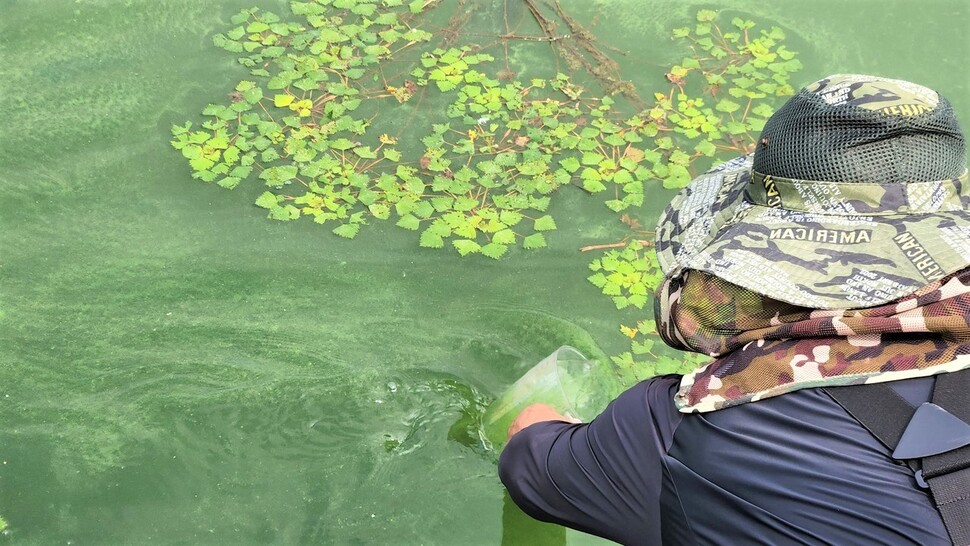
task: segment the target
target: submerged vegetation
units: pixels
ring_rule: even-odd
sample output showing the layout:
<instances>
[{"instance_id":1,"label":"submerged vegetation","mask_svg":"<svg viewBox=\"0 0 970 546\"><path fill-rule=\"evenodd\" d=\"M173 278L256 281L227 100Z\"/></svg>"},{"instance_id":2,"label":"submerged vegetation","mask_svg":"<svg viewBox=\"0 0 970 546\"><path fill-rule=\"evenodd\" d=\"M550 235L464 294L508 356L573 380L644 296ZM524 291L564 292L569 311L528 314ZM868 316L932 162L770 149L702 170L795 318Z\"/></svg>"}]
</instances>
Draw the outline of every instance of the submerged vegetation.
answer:
<instances>
[{"instance_id":1,"label":"submerged vegetation","mask_svg":"<svg viewBox=\"0 0 970 546\"><path fill-rule=\"evenodd\" d=\"M433 28L427 13L441 7L435 0L317 0L291 2L287 18L252 7L232 17L232 28L214 37L214 44L236 55L251 76L235 85L225 102L206 105L200 127L190 122L172 127L172 145L182 153L197 179L231 189L248 180L260 179L266 188L254 201L271 219L286 221L307 217L350 240L371 222L386 221L416 233L417 244L427 248L449 247L462 256L477 254L499 260L515 245L530 250L542 248L560 221L548 213L551 201L563 190L603 195L603 203L631 229L628 239L581 249L605 252L589 263L589 280L620 308L643 309L661 277L650 241L652 234L629 215L661 188L678 189L715 162L748 152L779 98L793 93L789 76L802 67L779 28L755 30L755 23L735 16L723 30L715 11L701 9L692 25L674 29L671 37L689 54L657 78L666 85L645 100L589 30L557 4L523 0L518 7L531 19L537 35L520 35L508 26L509 1L505 6L506 32L491 37L507 58L499 60L461 33L474 8L461 0L445 28ZM642 320L620 330L631 339L631 350L612 358L624 373L639 377L688 370L700 361L692 356L682 361L651 353L654 336L652 321ZM509 41L532 41L549 48L567 72L541 79L519 80L508 59ZM404 129L421 137L403 142Z\"/></svg>"}]
</instances>

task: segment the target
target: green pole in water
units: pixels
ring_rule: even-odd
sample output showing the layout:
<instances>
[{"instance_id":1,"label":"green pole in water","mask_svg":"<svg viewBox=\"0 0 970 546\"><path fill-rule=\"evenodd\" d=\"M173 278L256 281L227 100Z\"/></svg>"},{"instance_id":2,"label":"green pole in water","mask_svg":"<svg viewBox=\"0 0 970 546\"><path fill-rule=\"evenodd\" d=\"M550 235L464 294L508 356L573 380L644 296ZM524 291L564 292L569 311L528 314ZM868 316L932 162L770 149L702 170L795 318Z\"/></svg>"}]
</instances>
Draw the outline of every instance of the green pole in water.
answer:
<instances>
[{"instance_id":1,"label":"green pole in water","mask_svg":"<svg viewBox=\"0 0 970 546\"><path fill-rule=\"evenodd\" d=\"M547 404L567 416L586 422L598 415L615 396L622 392L622 386L612 366L588 359L574 347L562 346L531 369L512 385L488 407L483 416L483 425L486 437L494 449L499 449L506 441L507 429L518 414L527 406L537 403Z\"/></svg>"}]
</instances>

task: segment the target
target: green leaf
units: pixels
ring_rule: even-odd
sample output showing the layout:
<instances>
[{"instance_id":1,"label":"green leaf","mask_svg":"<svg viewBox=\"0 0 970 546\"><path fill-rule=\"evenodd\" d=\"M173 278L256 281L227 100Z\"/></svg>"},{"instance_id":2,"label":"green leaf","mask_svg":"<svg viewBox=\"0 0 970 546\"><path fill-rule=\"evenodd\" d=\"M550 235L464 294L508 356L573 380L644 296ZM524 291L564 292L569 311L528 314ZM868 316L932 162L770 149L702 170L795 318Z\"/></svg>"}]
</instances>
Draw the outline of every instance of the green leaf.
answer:
<instances>
[{"instance_id":1,"label":"green leaf","mask_svg":"<svg viewBox=\"0 0 970 546\"><path fill-rule=\"evenodd\" d=\"M762 103L751 109L751 113L757 115L761 117L768 118L774 113L774 109L768 104Z\"/></svg>"},{"instance_id":2,"label":"green leaf","mask_svg":"<svg viewBox=\"0 0 970 546\"><path fill-rule=\"evenodd\" d=\"M227 189L232 189L238 185L241 181L241 179L236 177L225 177L220 180L217 183L219 186Z\"/></svg>"},{"instance_id":3,"label":"green leaf","mask_svg":"<svg viewBox=\"0 0 970 546\"><path fill-rule=\"evenodd\" d=\"M556 230L557 228L556 224L553 218L549 215L545 215L535 220L534 225L534 229L537 231L545 231Z\"/></svg>"},{"instance_id":4,"label":"green leaf","mask_svg":"<svg viewBox=\"0 0 970 546\"><path fill-rule=\"evenodd\" d=\"M212 171L206 170L201 171L197 171L192 174L193 178L201 180L207 183L212 182L218 178L219 174Z\"/></svg>"},{"instance_id":5,"label":"green leaf","mask_svg":"<svg viewBox=\"0 0 970 546\"><path fill-rule=\"evenodd\" d=\"M420 226L420 220L412 214L404 214L399 220L396 225L405 229L412 230L417 230Z\"/></svg>"},{"instance_id":6,"label":"green leaf","mask_svg":"<svg viewBox=\"0 0 970 546\"><path fill-rule=\"evenodd\" d=\"M232 23L237 25L246 22L250 17L253 11L245 9L229 18Z\"/></svg>"},{"instance_id":7,"label":"green leaf","mask_svg":"<svg viewBox=\"0 0 970 546\"><path fill-rule=\"evenodd\" d=\"M686 186L690 182L691 177L688 171L684 166L672 164L669 167L668 175L663 182L664 187L670 189L678 189Z\"/></svg>"},{"instance_id":8,"label":"green leaf","mask_svg":"<svg viewBox=\"0 0 970 546\"><path fill-rule=\"evenodd\" d=\"M619 212L627 208L628 208L629 204L622 200L609 200L604 203L607 207L616 212Z\"/></svg>"},{"instance_id":9,"label":"green leaf","mask_svg":"<svg viewBox=\"0 0 970 546\"><path fill-rule=\"evenodd\" d=\"M516 154L513 152L504 152L499 154L495 154L495 164L500 165L504 167L510 167L515 164Z\"/></svg>"},{"instance_id":10,"label":"green leaf","mask_svg":"<svg viewBox=\"0 0 970 546\"><path fill-rule=\"evenodd\" d=\"M444 245L443 237L430 227L424 231L423 231L420 237L419 246L427 248L442 248Z\"/></svg>"},{"instance_id":11,"label":"green leaf","mask_svg":"<svg viewBox=\"0 0 970 546\"><path fill-rule=\"evenodd\" d=\"M612 146L616 146L618 147L623 146L627 143L627 139L619 135L615 134L604 136L602 140L605 144ZM631 138L631 142L634 140L642 140L634 133L627 133L626 136Z\"/></svg>"},{"instance_id":12,"label":"green leaf","mask_svg":"<svg viewBox=\"0 0 970 546\"><path fill-rule=\"evenodd\" d=\"M426 201L420 201L417 205L414 211L414 215L421 219L426 219L430 217L436 211L432 204Z\"/></svg>"},{"instance_id":13,"label":"green leaf","mask_svg":"<svg viewBox=\"0 0 970 546\"><path fill-rule=\"evenodd\" d=\"M237 53L243 52L243 46L241 43L227 39L225 35L219 34L213 35L213 44L230 52Z\"/></svg>"},{"instance_id":14,"label":"green leaf","mask_svg":"<svg viewBox=\"0 0 970 546\"><path fill-rule=\"evenodd\" d=\"M515 211L507 210L502 210L499 214L499 219L504 225L509 226L513 226L517 224L522 220L523 216L519 213Z\"/></svg>"},{"instance_id":15,"label":"green leaf","mask_svg":"<svg viewBox=\"0 0 970 546\"><path fill-rule=\"evenodd\" d=\"M397 14L393 12L379 14L374 20L374 23L382 25L387 25L391 26L396 24L398 20Z\"/></svg>"},{"instance_id":16,"label":"green leaf","mask_svg":"<svg viewBox=\"0 0 970 546\"><path fill-rule=\"evenodd\" d=\"M499 259L506 253L508 246L492 242L481 247L481 253L486 256L493 259Z\"/></svg>"},{"instance_id":17,"label":"green leaf","mask_svg":"<svg viewBox=\"0 0 970 546\"><path fill-rule=\"evenodd\" d=\"M747 132L747 128L743 123L737 122L727 122L724 127L730 134L734 135L738 135L743 134Z\"/></svg>"},{"instance_id":18,"label":"green leaf","mask_svg":"<svg viewBox=\"0 0 970 546\"><path fill-rule=\"evenodd\" d=\"M351 12L358 15L367 16L371 16L376 10L376 6L369 4L359 4L351 7Z\"/></svg>"},{"instance_id":19,"label":"green leaf","mask_svg":"<svg viewBox=\"0 0 970 546\"><path fill-rule=\"evenodd\" d=\"M291 165L286 166L278 166L265 169L259 176L259 178L265 180L266 185L277 187L281 186L290 180L296 177L298 173L298 167Z\"/></svg>"},{"instance_id":20,"label":"green leaf","mask_svg":"<svg viewBox=\"0 0 970 546\"><path fill-rule=\"evenodd\" d=\"M435 210L439 212L443 212L452 208L455 200L449 197L435 197L437 198L432 198L431 203Z\"/></svg>"},{"instance_id":21,"label":"green leaf","mask_svg":"<svg viewBox=\"0 0 970 546\"><path fill-rule=\"evenodd\" d=\"M260 207L270 209L278 206L278 196L269 191L265 191L259 196L255 202L256 205Z\"/></svg>"},{"instance_id":22,"label":"green leaf","mask_svg":"<svg viewBox=\"0 0 970 546\"><path fill-rule=\"evenodd\" d=\"M603 288L606 284L607 280L606 276L602 273L596 273L586 278L587 280L595 286L599 288Z\"/></svg>"},{"instance_id":23,"label":"green leaf","mask_svg":"<svg viewBox=\"0 0 970 546\"><path fill-rule=\"evenodd\" d=\"M291 205L284 205L286 206L276 207L270 210L268 217L275 220L286 221L298 219L300 215L300 210Z\"/></svg>"},{"instance_id":24,"label":"green leaf","mask_svg":"<svg viewBox=\"0 0 970 546\"><path fill-rule=\"evenodd\" d=\"M755 22L748 20L744 20L739 17L734 17L732 20L732 24L736 27L741 30L745 30L753 27Z\"/></svg>"},{"instance_id":25,"label":"green leaf","mask_svg":"<svg viewBox=\"0 0 970 546\"><path fill-rule=\"evenodd\" d=\"M736 111L742 107L740 105L728 99L721 99L715 107L716 110L721 112L730 113Z\"/></svg>"},{"instance_id":26,"label":"green leaf","mask_svg":"<svg viewBox=\"0 0 970 546\"><path fill-rule=\"evenodd\" d=\"M547 210L551 201L550 197L540 197L529 196L528 201L528 206L533 209L539 211L543 212Z\"/></svg>"},{"instance_id":27,"label":"green leaf","mask_svg":"<svg viewBox=\"0 0 970 546\"><path fill-rule=\"evenodd\" d=\"M649 338L641 342L635 341L631 342L631 350L633 354L649 354L655 343L655 341Z\"/></svg>"},{"instance_id":28,"label":"green leaf","mask_svg":"<svg viewBox=\"0 0 970 546\"><path fill-rule=\"evenodd\" d=\"M274 96L274 105L277 107L285 107L291 104L295 100L295 96L288 94L278 94Z\"/></svg>"},{"instance_id":29,"label":"green leaf","mask_svg":"<svg viewBox=\"0 0 970 546\"><path fill-rule=\"evenodd\" d=\"M464 196L460 196L455 199L453 206L454 210L465 212L465 211L469 211L475 208L479 205L479 201L471 197Z\"/></svg>"},{"instance_id":30,"label":"green leaf","mask_svg":"<svg viewBox=\"0 0 970 546\"><path fill-rule=\"evenodd\" d=\"M598 180L588 179L583 179L583 189L591 193L597 193L606 190L606 186L602 182Z\"/></svg>"},{"instance_id":31,"label":"green leaf","mask_svg":"<svg viewBox=\"0 0 970 546\"><path fill-rule=\"evenodd\" d=\"M388 205L384 203L374 203L367 208L375 217L379 219L384 220L388 219L390 214L390 209Z\"/></svg>"},{"instance_id":32,"label":"green leaf","mask_svg":"<svg viewBox=\"0 0 970 546\"><path fill-rule=\"evenodd\" d=\"M645 195L642 191L642 184L640 193L630 193L624 197L623 197L622 201L629 205L638 207L643 205ZM626 186L623 191L627 191Z\"/></svg>"},{"instance_id":33,"label":"green leaf","mask_svg":"<svg viewBox=\"0 0 970 546\"><path fill-rule=\"evenodd\" d=\"M349 37L333 29L329 28L325 28L319 32L318 36L318 40L324 44L331 43L338 43L347 40Z\"/></svg>"},{"instance_id":34,"label":"green leaf","mask_svg":"<svg viewBox=\"0 0 970 546\"><path fill-rule=\"evenodd\" d=\"M633 177L632 173L626 170L622 170L616 172L613 177L613 182L617 184L624 185L628 184L633 182Z\"/></svg>"},{"instance_id":35,"label":"green leaf","mask_svg":"<svg viewBox=\"0 0 970 546\"><path fill-rule=\"evenodd\" d=\"M260 101L263 97L263 92L261 88L257 87L243 92L243 96L246 101L251 104L254 104Z\"/></svg>"},{"instance_id":36,"label":"green leaf","mask_svg":"<svg viewBox=\"0 0 970 546\"><path fill-rule=\"evenodd\" d=\"M360 228L360 224L343 224L331 231L337 235L349 239L353 239L358 233Z\"/></svg>"},{"instance_id":37,"label":"green leaf","mask_svg":"<svg viewBox=\"0 0 970 546\"><path fill-rule=\"evenodd\" d=\"M472 253L480 252L482 248L477 242L467 239L458 239L451 242L462 257Z\"/></svg>"},{"instance_id":38,"label":"green leaf","mask_svg":"<svg viewBox=\"0 0 970 546\"><path fill-rule=\"evenodd\" d=\"M456 88L456 83L448 80L437 80L435 82L440 91L445 92L450 91Z\"/></svg>"},{"instance_id":39,"label":"green leaf","mask_svg":"<svg viewBox=\"0 0 970 546\"><path fill-rule=\"evenodd\" d=\"M708 157L713 156L716 152L716 147L711 141L707 140L703 140L695 146L695 150L699 153Z\"/></svg>"},{"instance_id":40,"label":"green leaf","mask_svg":"<svg viewBox=\"0 0 970 546\"><path fill-rule=\"evenodd\" d=\"M377 155L375 151L368 146L358 146L353 149L354 153L359 157L366 159L376 159Z\"/></svg>"},{"instance_id":41,"label":"green leaf","mask_svg":"<svg viewBox=\"0 0 970 546\"><path fill-rule=\"evenodd\" d=\"M523 243L523 247L526 249L536 249L546 247L547 245L546 241L542 233L535 233L524 238Z\"/></svg>"},{"instance_id":42,"label":"green leaf","mask_svg":"<svg viewBox=\"0 0 970 546\"><path fill-rule=\"evenodd\" d=\"M515 168L522 174L528 176L534 176L545 173L548 169L548 165L543 161L531 161L519 164Z\"/></svg>"},{"instance_id":43,"label":"green leaf","mask_svg":"<svg viewBox=\"0 0 970 546\"><path fill-rule=\"evenodd\" d=\"M621 288L618 284L611 282L607 281L602 288L602 294L610 296L618 296L622 294Z\"/></svg>"},{"instance_id":44,"label":"green leaf","mask_svg":"<svg viewBox=\"0 0 970 546\"><path fill-rule=\"evenodd\" d=\"M339 138L330 142L330 147L334 149L344 151L354 147L356 143L346 138Z\"/></svg>"},{"instance_id":45,"label":"green leaf","mask_svg":"<svg viewBox=\"0 0 970 546\"><path fill-rule=\"evenodd\" d=\"M508 229L503 229L503 230L496 232L492 238L492 242L507 245L514 244L516 240L515 234L512 230Z\"/></svg>"},{"instance_id":46,"label":"green leaf","mask_svg":"<svg viewBox=\"0 0 970 546\"><path fill-rule=\"evenodd\" d=\"M698 60L692 57L687 57L682 60L681 65L685 68L690 68L695 69L700 68L700 64Z\"/></svg>"},{"instance_id":47,"label":"green leaf","mask_svg":"<svg viewBox=\"0 0 970 546\"><path fill-rule=\"evenodd\" d=\"M696 16L697 21L701 22L714 20L717 16L717 12L713 10L703 9L699 10Z\"/></svg>"}]
</instances>

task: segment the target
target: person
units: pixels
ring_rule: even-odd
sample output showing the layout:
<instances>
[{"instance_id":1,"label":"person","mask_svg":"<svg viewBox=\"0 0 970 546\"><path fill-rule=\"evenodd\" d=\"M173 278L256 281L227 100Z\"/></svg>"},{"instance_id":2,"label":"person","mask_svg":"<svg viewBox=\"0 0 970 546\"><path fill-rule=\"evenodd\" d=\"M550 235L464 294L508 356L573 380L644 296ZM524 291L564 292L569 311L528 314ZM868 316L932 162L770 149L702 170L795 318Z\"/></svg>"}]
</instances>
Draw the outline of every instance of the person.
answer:
<instances>
[{"instance_id":1,"label":"person","mask_svg":"<svg viewBox=\"0 0 970 546\"><path fill-rule=\"evenodd\" d=\"M970 375L970 200L965 141L949 101L935 91L909 82L864 75L835 75L813 82L794 95L767 121L752 155L732 160L695 179L666 207L657 230L656 249L665 277L654 302L659 335L672 347L711 355L712 362L687 375L655 377L629 388L588 424L572 422L547 405L530 405L511 423L509 441L499 459L499 477L513 500L527 515L626 544L836 544L937 545L970 543L970 406L968 390ZM895 430L896 439L885 440L884 428ZM942 472L934 460L950 457Z\"/></svg>"}]
</instances>

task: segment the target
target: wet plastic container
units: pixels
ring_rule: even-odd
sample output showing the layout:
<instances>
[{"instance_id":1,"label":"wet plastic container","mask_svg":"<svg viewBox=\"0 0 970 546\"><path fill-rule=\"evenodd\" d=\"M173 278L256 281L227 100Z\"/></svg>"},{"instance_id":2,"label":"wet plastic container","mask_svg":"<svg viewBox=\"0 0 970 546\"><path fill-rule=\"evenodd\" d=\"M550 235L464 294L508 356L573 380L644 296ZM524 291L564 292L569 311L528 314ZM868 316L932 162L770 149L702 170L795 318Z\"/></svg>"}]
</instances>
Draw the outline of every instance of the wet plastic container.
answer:
<instances>
[{"instance_id":1,"label":"wet plastic container","mask_svg":"<svg viewBox=\"0 0 970 546\"><path fill-rule=\"evenodd\" d=\"M512 385L488 407L483 416L483 426L486 438L496 450L506 443L507 429L516 416L527 406L537 403L547 404L565 415L585 422L599 414L613 398L621 392L620 384L612 366L588 359L574 347L562 346L532 368Z\"/></svg>"}]
</instances>

